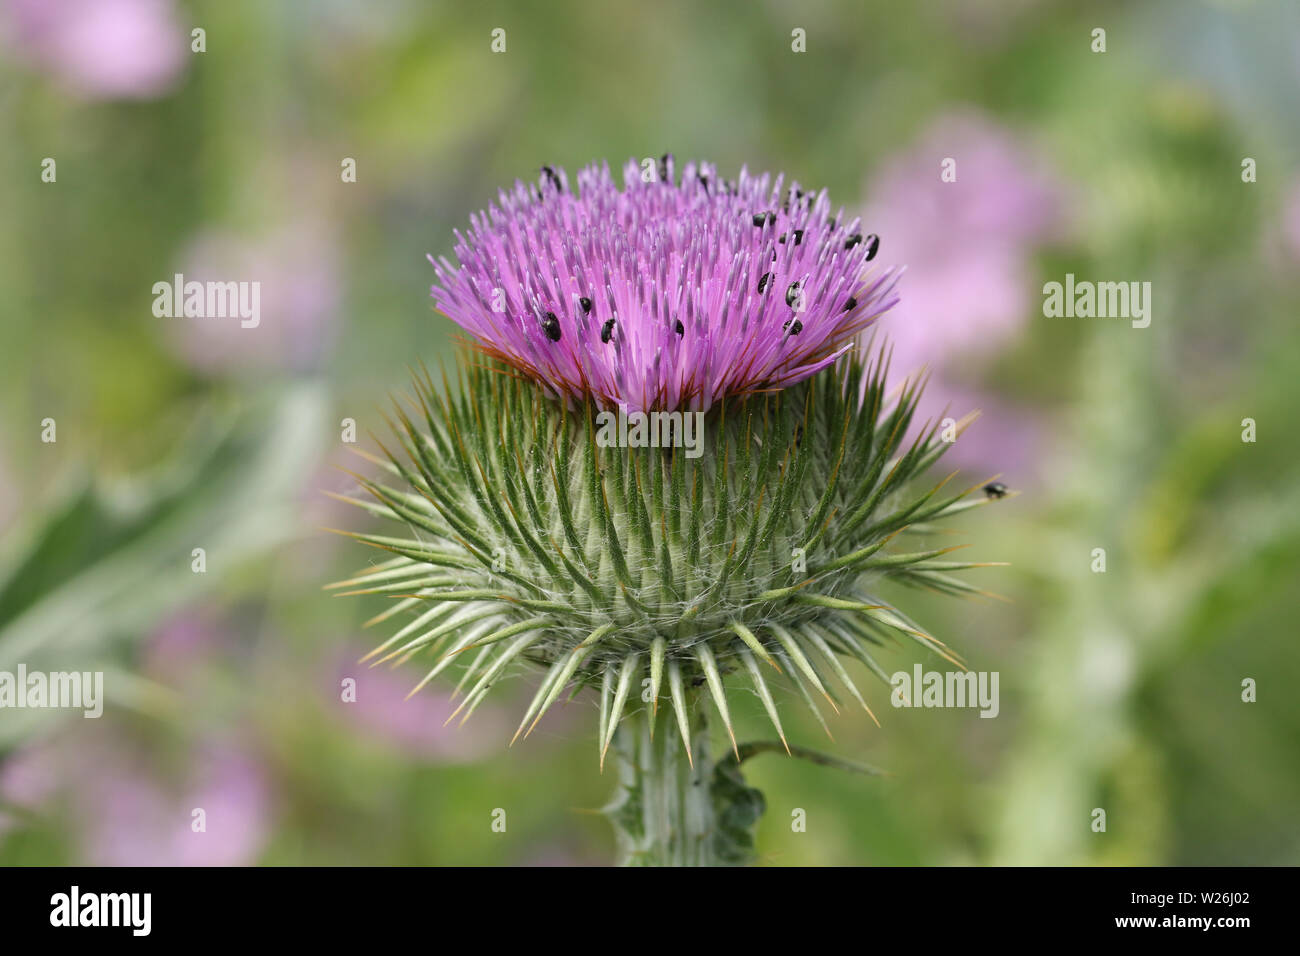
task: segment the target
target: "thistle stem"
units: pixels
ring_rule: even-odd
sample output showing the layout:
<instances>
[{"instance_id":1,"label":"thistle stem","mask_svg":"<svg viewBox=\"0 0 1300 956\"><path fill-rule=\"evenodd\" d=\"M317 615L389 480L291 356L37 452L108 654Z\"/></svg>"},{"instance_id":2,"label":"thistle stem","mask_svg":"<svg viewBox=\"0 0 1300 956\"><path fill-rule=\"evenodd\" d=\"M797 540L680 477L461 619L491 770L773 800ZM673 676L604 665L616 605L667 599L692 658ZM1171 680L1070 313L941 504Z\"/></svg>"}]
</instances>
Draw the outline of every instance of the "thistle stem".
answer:
<instances>
[{"instance_id":1,"label":"thistle stem","mask_svg":"<svg viewBox=\"0 0 1300 956\"><path fill-rule=\"evenodd\" d=\"M712 787L714 765L711 754L709 730L704 708L694 705L691 716L693 765L668 711L656 717L648 707L627 716L619 726L613 742L619 776L617 792L605 811L616 828L620 866L708 866L723 863L716 855L717 816ZM652 739L650 726L657 721Z\"/></svg>"}]
</instances>

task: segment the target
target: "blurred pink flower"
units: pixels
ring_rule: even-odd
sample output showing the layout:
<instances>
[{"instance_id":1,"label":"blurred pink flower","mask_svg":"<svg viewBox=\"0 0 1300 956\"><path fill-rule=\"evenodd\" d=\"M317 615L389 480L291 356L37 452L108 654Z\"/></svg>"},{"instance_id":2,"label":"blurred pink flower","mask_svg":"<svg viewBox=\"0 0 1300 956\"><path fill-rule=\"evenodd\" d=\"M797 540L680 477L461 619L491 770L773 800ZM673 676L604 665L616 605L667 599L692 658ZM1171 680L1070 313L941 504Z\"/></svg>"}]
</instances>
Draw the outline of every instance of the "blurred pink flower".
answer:
<instances>
[{"instance_id":1,"label":"blurred pink flower","mask_svg":"<svg viewBox=\"0 0 1300 956\"><path fill-rule=\"evenodd\" d=\"M59 781L58 768L51 749L43 745L34 745L17 750L0 763L0 802L27 809L36 808L58 790ZM0 838L19 822L14 815L0 811Z\"/></svg>"},{"instance_id":2,"label":"blurred pink flower","mask_svg":"<svg viewBox=\"0 0 1300 956\"><path fill-rule=\"evenodd\" d=\"M181 609L166 619L157 627L144 644L142 667L144 673L171 686L182 685L230 646L223 639L225 629L230 624L222 620L217 609L191 604Z\"/></svg>"},{"instance_id":3,"label":"blurred pink flower","mask_svg":"<svg viewBox=\"0 0 1300 956\"><path fill-rule=\"evenodd\" d=\"M320 223L296 222L262 237L249 238L227 233L212 233L199 237L182 256L176 268L186 282L259 282L260 316L257 326L243 327L239 318L164 318L166 339L174 352L198 370L211 374L244 371L252 374L270 369L298 371L315 369L332 345L340 298L338 251L328 228Z\"/></svg>"},{"instance_id":4,"label":"blurred pink flower","mask_svg":"<svg viewBox=\"0 0 1300 956\"><path fill-rule=\"evenodd\" d=\"M917 143L885 163L868 185L864 227L881 236L880 260L885 265L906 265L898 304L870 330L893 345L893 373L898 379L928 366L933 375L918 411L921 419L939 417L946 405L955 419L977 406L986 414L950 450L944 462L961 468L992 469L1021 476L1033 467L1041 424L1033 414L991 394L953 384L953 372L968 359L986 359L1015 339L1039 307L1039 290L1032 257L1037 246L1063 237L1067 231L1067 191L1037 153L996 121L971 111L942 116L924 132ZM943 182L941 163L955 160L955 181Z\"/></svg>"},{"instance_id":5,"label":"blurred pink flower","mask_svg":"<svg viewBox=\"0 0 1300 956\"><path fill-rule=\"evenodd\" d=\"M236 866L254 863L269 832L270 792L258 763L236 749L220 748L199 755L187 786L178 794L167 791L148 778L111 768L85 784L90 790L81 797L87 827L84 850L87 864L103 866ZM203 810L204 831L194 832L195 810Z\"/></svg>"},{"instance_id":6,"label":"blurred pink flower","mask_svg":"<svg viewBox=\"0 0 1300 956\"><path fill-rule=\"evenodd\" d=\"M1032 480L1041 470L1041 457L1050 437L1049 425L1040 415L1008 401L985 389L971 388L940 380L931 382L921 404L920 413L923 418L936 418L947 407L947 414L957 420L970 411L979 410L982 415L948 449L937 468L942 474L957 468L964 472L959 485L1000 475L1013 486Z\"/></svg>"},{"instance_id":7,"label":"blurred pink flower","mask_svg":"<svg viewBox=\"0 0 1300 956\"><path fill-rule=\"evenodd\" d=\"M505 716L488 702L478 709L463 727L458 726L460 718L449 724L445 723L463 698L453 699L449 690L431 685L407 699L408 695L419 679L411 669L394 670L385 665L372 668L369 663L355 664L356 656L340 664L330 692L344 719L367 735L397 748L408 756L439 762L472 760L497 747L503 738L508 740L513 728L508 729ZM341 682L345 677L356 680L356 701L341 701Z\"/></svg>"},{"instance_id":8,"label":"blurred pink flower","mask_svg":"<svg viewBox=\"0 0 1300 956\"><path fill-rule=\"evenodd\" d=\"M192 755L180 784L165 780L140 750L107 721L93 727L76 724L57 737L33 744L11 757L0 770L0 799L43 814L50 813L52 804L63 804L79 825L72 838L80 850L80 863L105 866L232 866L253 864L270 834L271 790L260 764L251 754L228 742L204 747ZM194 832L194 810L202 809L205 830Z\"/></svg>"},{"instance_id":9,"label":"blurred pink flower","mask_svg":"<svg viewBox=\"0 0 1300 956\"><path fill-rule=\"evenodd\" d=\"M1017 335L1034 310L1039 295L1031 257L1035 245L1063 235L1065 198L1062 184L1044 168L1041 159L1009 131L977 113L959 113L940 118L922 136L918 143L886 163L868 186L869 205L864 214L864 226L882 237L879 260L883 265L907 265L900 287L901 302L877 323L874 331L887 335L895 350L895 368L904 373L926 364L937 369L957 358L994 352ZM941 162L955 159L955 182L941 180Z\"/></svg>"},{"instance_id":10,"label":"blurred pink flower","mask_svg":"<svg viewBox=\"0 0 1300 956\"><path fill-rule=\"evenodd\" d=\"M0 0L0 37L13 54L45 70L78 95L93 99L144 99L160 97L173 90L182 72L187 54L186 34L178 24L172 0Z\"/></svg>"}]
</instances>

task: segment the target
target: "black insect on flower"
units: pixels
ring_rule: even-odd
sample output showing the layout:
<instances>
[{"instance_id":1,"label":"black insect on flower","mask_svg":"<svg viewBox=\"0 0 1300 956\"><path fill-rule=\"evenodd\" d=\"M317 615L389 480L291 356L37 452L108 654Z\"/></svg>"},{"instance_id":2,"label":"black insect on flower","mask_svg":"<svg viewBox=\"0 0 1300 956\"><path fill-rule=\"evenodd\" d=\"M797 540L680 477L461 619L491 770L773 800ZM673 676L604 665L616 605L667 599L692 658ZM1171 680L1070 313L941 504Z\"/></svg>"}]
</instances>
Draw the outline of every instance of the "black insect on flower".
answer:
<instances>
[{"instance_id":1,"label":"black insect on flower","mask_svg":"<svg viewBox=\"0 0 1300 956\"><path fill-rule=\"evenodd\" d=\"M1005 498L1009 492L1008 486L1000 481L995 481L987 484L982 489L988 498L995 499Z\"/></svg>"},{"instance_id":2,"label":"black insect on flower","mask_svg":"<svg viewBox=\"0 0 1300 956\"><path fill-rule=\"evenodd\" d=\"M670 185L674 185L674 171L672 162L673 158L671 153L665 152L660 158L658 164L658 177L660 182Z\"/></svg>"},{"instance_id":3,"label":"black insect on flower","mask_svg":"<svg viewBox=\"0 0 1300 956\"><path fill-rule=\"evenodd\" d=\"M552 185L557 192L563 192L564 188L563 182L553 167L547 165L541 166L541 173L545 176L547 181Z\"/></svg>"},{"instance_id":4,"label":"black insect on flower","mask_svg":"<svg viewBox=\"0 0 1300 956\"><path fill-rule=\"evenodd\" d=\"M553 342L560 341L562 334L560 325L557 316L552 312L547 312L541 322L541 328L548 339Z\"/></svg>"}]
</instances>

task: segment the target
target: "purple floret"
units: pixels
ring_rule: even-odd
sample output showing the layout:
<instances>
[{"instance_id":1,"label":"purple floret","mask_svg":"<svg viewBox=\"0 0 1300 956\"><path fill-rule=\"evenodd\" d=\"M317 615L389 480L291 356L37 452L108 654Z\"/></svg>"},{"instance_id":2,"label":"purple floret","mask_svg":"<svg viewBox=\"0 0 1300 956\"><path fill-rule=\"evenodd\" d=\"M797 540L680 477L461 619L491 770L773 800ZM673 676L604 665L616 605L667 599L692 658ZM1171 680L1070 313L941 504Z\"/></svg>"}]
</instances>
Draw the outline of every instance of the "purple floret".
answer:
<instances>
[{"instance_id":1,"label":"purple floret","mask_svg":"<svg viewBox=\"0 0 1300 956\"><path fill-rule=\"evenodd\" d=\"M855 337L896 302L897 270L870 271L874 245L860 240L859 222L832 212L826 192L805 192L782 176L751 176L744 168L735 182L723 181L710 163L686 163L678 180L671 156L643 168L631 159L624 168L624 191L617 190L606 163L579 171L575 195L562 168L544 167L536 185L519 182L484 212L473 215L468 235L456 232L458 266L430 256L438 281L431 289L437 308L471 334L481 348L564 397L593 398L602 407L627 411L704 410L724 397L788 387L830 365L854 346Z\"/></svg>"}]
</instances>

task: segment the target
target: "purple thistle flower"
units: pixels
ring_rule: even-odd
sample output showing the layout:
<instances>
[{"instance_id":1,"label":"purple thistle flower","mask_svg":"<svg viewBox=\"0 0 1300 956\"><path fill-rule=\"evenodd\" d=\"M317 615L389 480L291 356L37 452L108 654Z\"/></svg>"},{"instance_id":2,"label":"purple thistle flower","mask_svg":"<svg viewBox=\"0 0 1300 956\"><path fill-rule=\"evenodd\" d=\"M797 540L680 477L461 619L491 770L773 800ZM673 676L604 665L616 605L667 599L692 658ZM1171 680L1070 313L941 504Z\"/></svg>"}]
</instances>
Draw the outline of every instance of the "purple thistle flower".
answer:
<instances>
[{"instance_id":1,"label":"purple thistle flower","mask_svg":"<svg viewBox=\"0 0 1300 956\"><path fill-rule=\"evenodd\" d=\"M518 182L485 212L472 216L468 236L456 231L458 267L430 256L438 281L431 290L438 309L475 337L480 348L563 397L590 397L604 407L630 411L706 409L724 397L788 387L828 366L854 347L855 337L895 303L896 269L867 274L880 240L862 236L857 218L844 225L842 212L833 215L826 191L806 192L782 176L740 174L735 182L722 181L712 163L686 163L678 181L672 156L665 156L648 182L634 159L625 164L623 192L616 189L607 164L590 165L577 174L578 194L573 193L564 170L544 166L536 186Z\"/></svg>"}]
</instances>

